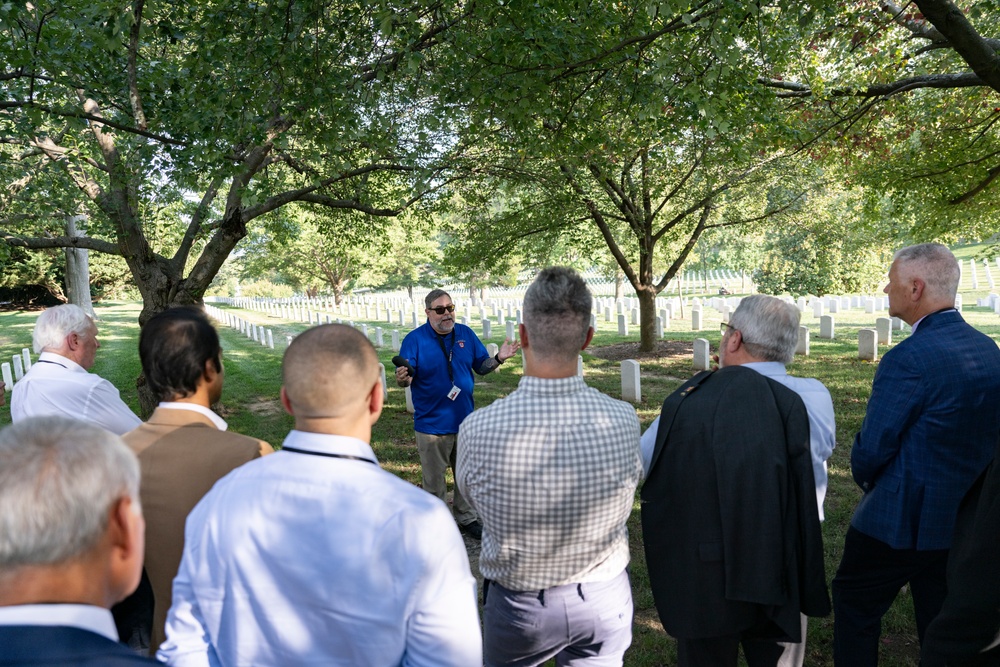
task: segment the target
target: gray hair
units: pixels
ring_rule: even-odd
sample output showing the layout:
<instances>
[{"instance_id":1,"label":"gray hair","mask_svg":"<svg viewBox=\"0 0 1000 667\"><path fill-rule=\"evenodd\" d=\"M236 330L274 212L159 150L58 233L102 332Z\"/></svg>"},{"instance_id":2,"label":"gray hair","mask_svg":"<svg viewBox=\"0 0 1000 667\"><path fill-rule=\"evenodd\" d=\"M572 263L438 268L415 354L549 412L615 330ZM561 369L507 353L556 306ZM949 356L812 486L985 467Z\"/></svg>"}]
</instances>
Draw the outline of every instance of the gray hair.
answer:
<instances>
[{"instance_id":1,"label":"gray hair","mask_svg":"<svg viewBox=\"0 0 1000 667\"><path fill-rule=\"evenodd\" d=\"M932 296L953 301L957 293L960 277L960 270L958 261L950 250L946 246L936 243L924 243L900 249L894 255L893 259L907 266L907 268L916 272L918 277L922 279Z\"/></svg>"},{"instance_id":2,"label":"gray hair","mask_svg":"<svg viewBox=\"0 0 1000 667\"><path fill-rule=\"evenodd\" d=\"M82 308L73 304L64 304L44 310L36 321L33 333L33 347L36 354L40 353L47 348L58 348L62 347L68 334L75 333L82 337L89 335L93 321Z\"/></svg>"},{"instance_id":3,"label":"gray hair","mask_svg":"<svg viewBox=\"0 0 1000 667\"><path fill-rule=\"evenodd\" d=\"M138 510L140 471L137 458L119 437L94 425L64 417L48 416L24 420L0 430L0 572L26 565L48 565L61 563L84 555L98 543L107 528L111 507L122 497L130 497Z\"/></svg>"},{"instance_id":4,"label":"gray hair","mask_svg":"<svg viewBox=\"0 0 1000 667\"><path fill-rule=\"evenodd\" d=\"M525 294L523 324L530 333L529 344L540 356L564 360L575 359L585 342L590 325L590 316L593 300L584 280L572 269L565 267L549 267L540 272Z\"/></svg>"},{"instance_id":5,"label":"gray hair","mask_svg":"<svg viewBox=\"0 0 1000 667\"><path fill-rule=\"evenodd\" d=\"M425 298L425 308L430 309L432 303L443 296L451 298L449 293L442 289L434 289L427 294Z\"/></svg>"},{"instance_id":6,"label":"gray hair","mask_svg":"<svg viewBox=\"0 0 1000 667\"><path fill-rule=\"evenodd\" d=\"M739 305L730 318L730 327L740 331L742 335L742 342L749 354L758 359L788 364L792 361L797 344L800 313L795 306L776 297L763 295L753 295L742 299Z\"/></svg>"}]
</instances>

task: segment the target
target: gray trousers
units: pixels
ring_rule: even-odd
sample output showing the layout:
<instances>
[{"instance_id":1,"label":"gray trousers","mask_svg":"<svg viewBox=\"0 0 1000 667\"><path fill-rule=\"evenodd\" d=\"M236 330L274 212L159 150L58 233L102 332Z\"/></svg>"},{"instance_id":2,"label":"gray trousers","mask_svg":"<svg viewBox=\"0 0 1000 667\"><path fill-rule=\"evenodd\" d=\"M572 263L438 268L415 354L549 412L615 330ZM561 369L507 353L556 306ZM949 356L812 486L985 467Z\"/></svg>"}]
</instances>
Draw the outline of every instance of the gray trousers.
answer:
<instances>
[{"instance_id":1,"label":"gray trousers","mask_svg":"<svg viewBox=\"0 0 1000 667\"><path fill-rule=\"evenodd\" d=\"M457 434L438 435L415 432L422 469L422 488L447 503L446 498L447 485L445 479L446 470L450 467L454 474L457 448ZM467 525L479 519L477 514L455 485L452 506L458 525Z\"/></svg>"},{"instance_id":2,"label":"gray trousers","mask_svg":"<svg viewBox=\"0 0 1000 667\"><path fill-rule=\"evenodd\" d=\"M621 667L625 650L630 646L632 638L633 603L628 575L624 572L609 581L572 584L531 591L512 591L492 581L489 587L483 612L484 630L484 660L486 667L527 667L539 665L555 657L557 667Z\"/></svg>"}]
</instances>

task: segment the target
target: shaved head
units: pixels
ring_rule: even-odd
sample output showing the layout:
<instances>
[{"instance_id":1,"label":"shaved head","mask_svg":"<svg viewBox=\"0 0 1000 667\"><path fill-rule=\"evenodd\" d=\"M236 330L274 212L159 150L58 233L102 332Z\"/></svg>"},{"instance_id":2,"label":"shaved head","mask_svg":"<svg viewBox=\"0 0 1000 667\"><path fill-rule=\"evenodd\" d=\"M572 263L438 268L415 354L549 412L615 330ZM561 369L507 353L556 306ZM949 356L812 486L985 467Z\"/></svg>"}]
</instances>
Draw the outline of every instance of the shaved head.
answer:
<instances>
[{"instance_id":1,"label":"shaved head","mask_svg":"<svg viewBox=\"0 0 1000 667\"><path fill-rule=\"evenodd\" d=\"M337 324L329 324L312 328L295 337L285 353L282 366L284 389L297 417L317 419L342 418L353 415L356 411L367 410L369 393L380 377L378 357L370 341L353 327Z\"/></svg>"}]
</instances>

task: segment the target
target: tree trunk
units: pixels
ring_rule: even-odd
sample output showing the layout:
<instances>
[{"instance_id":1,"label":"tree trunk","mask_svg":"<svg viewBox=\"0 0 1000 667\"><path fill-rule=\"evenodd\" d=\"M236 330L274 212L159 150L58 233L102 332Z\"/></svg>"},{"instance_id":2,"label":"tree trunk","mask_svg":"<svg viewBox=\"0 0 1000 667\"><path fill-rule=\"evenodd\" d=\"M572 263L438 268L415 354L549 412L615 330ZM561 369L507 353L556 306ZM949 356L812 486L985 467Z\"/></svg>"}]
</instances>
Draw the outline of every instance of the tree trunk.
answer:
<instances>
[{"instance_id":1,"label":"tree trunk","mask_svg":"<svg viewBox=\"0 0 1000 667\"><path fill-rule=\"evenodd\" d=\"M68 247L64 249L66 262L66 273L65 277L66 293L70 303L77 305L93 318L97 319L93 308L90 289L89 258L89 251L84 248ZM77 223L86 221L86 216L79 215L66 217L66 237L86 236L82 230L78 230Z\"/></svg>"},{"instance_id":2,"label":"tree trunk","mask_svg":"<svg viewBox=\"0 0 1000 667\"><path fill-rule=\"evenodd\" d=\"M639 302L640 320L640 351L648 352L656 350L656 328L655 324L656 312L656 289L651 285L641 285L637 293Z\"/></svg>"},{"instance_id":3,"label":"tree trunk","mask_svg":"<svg viewBox=\"0 0 1000 667\"><path fill-rule=\"evenodd\" d=\"M414 286L411 284L407 286L408 297L411 302L413 301L414 297Z\"/></svg>"},{"instance_id":4,"label":"tree trunk","mask_svg":"<svg viewBox=\"0 0 1000 667\"><path fill-rule=\"evenodd\" d=\"M620 301L623 297L624 274L619 268L615 273L615 300L616 302Z\"/></svg>"}]
</instances>

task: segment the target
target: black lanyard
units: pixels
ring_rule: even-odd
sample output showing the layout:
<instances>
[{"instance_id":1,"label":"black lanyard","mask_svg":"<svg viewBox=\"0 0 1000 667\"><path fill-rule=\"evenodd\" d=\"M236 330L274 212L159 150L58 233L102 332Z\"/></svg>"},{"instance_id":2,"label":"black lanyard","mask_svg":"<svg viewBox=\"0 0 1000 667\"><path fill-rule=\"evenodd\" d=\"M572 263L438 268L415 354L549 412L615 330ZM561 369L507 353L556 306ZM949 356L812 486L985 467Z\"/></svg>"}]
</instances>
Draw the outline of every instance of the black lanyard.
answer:
<instances>
[{"instance_id":1,"label":"black lanyard","mask_svg":"<svg viewBox=\"0 0 1000 667\"><path fill-rule=\"evenodd\" d=\"M320 456L334 458L338 458L362 461L375 465L378 463L367 458L350 455L319 452L312 451L283 446L280 451L302 454Z\"/></svg>"},{"instance_id":2,"label":"black lanyard","mask_svg":"<svg viewBox=\"0 0 1000 667\"><path fill-rule=\"evenodd\" d=\"M435 333L443 354L446 357L449 380L454 387L454 382L452 361L455 343L455 330L452 328L451 335L451 350L447 352L443 339L444 337Z\"/></svg>"},{"instance_id":3,"label":"black lanyard","mask_svg":"<svg viewBox=\"0 0 1000 667\"><path fill-rule=\"evenodd\" d=\"M57 362L52 361L48 360L37 360L36 363L47 363L59 366L64 368L68 367L64 365Z\"/></svg>"}]
</instances>

